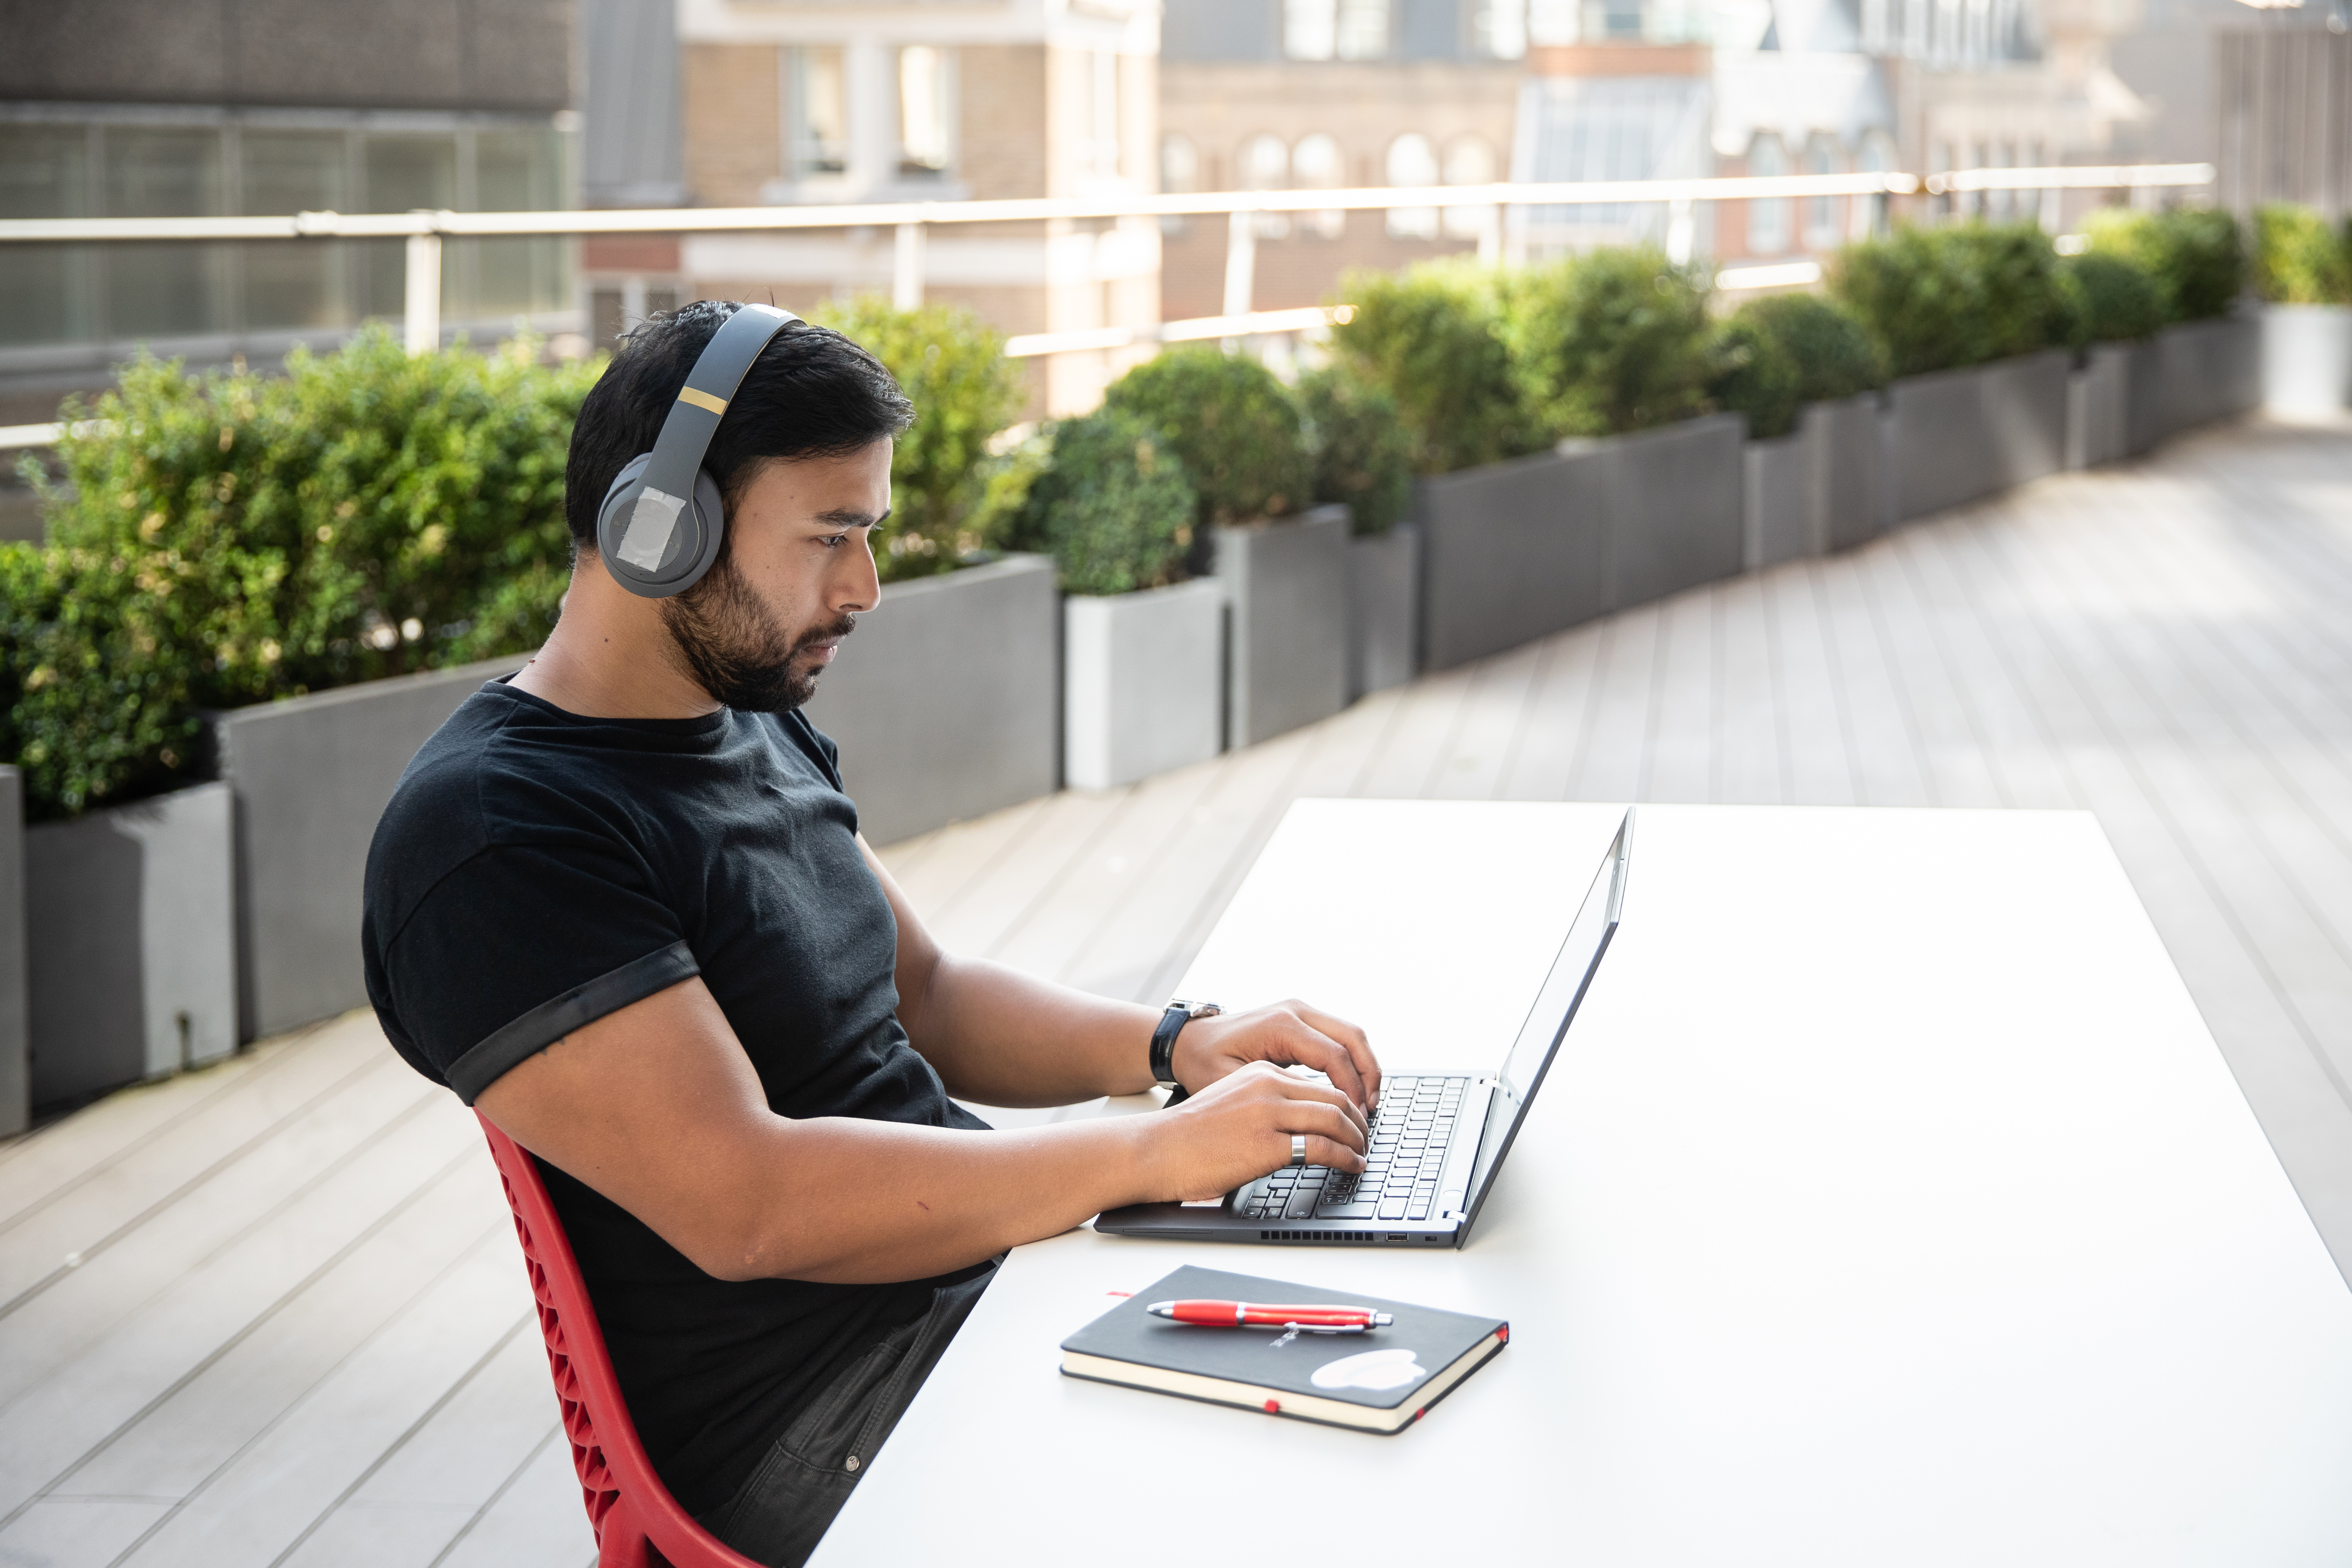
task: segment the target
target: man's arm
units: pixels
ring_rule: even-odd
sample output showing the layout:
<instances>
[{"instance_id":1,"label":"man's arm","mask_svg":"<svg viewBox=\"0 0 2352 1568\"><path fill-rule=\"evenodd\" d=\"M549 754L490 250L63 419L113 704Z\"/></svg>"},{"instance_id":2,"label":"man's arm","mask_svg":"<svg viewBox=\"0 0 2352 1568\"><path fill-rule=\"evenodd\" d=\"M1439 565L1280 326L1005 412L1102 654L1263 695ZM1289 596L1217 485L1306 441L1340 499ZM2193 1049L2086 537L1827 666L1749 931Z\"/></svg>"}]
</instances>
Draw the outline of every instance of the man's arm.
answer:
<instances>
[{"instance_id":1,"label":"man's arm","mask_svg":"<svg viewBox=\"0 0 2352 1568\"><path fill-rule=\"evenodd\" d=\"M1286 1163L1293 1133L1307 1133L1309 1161L1353 1172L1363 1169L1364 1122L1345 1094L1259 1063L1228 1074L1181 1106L1150 1117L1113 1118L1024 1131L966 1131L848 1118L785 1119L770 1110L756 1073L701 979L683 981L583 1027L499 1077L477 1100L480 1112L520 1143L627 1210L708 1273L721 1279L785 1278L834 1282L878 1282L926 1278L975 1263L1016 1244L1061 1233L1102 1210L1133 1202L1209 1198Z\"/></svg>"},{"instance_id":2,"label":"man's arm","mask_svg":"<svg viewBox=\"0 0 2352 1568\"><path fill-rule=\"evenodd\" d=\"M860 846L888 900L899 930L895 980L900 998L898 1015L914 1047L931 1063L953 1095L983 1104L1013 1107L1069 1104L1100 1096L1138 1093L1152 1087L1148 1049L1160 1011L1078 992L987 961L949 955L934 942L891 875L860 836ZM1362 1030L1295 1000L1254 1012L1194 1020L1180 1032L1174 1065L1177 1079L1194 1093L1252 1061L1303 1065L1322 1072L1361 1110L1376 1102L1381 1071Z\"/></svg>"}]
</instances>

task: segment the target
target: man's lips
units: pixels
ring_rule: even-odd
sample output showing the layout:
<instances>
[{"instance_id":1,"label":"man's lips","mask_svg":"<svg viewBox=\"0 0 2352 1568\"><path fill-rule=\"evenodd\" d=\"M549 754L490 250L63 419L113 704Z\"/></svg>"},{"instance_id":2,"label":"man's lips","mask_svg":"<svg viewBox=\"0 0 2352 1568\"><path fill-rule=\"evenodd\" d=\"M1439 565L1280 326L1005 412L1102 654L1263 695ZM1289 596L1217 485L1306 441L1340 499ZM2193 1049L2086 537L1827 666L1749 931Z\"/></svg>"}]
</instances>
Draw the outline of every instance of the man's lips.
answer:
<instances>
[{"instance_id":1,"label":"man's lips","mask_svg":"<svg viewBox=\"0 0 2352 1568\"><path fill-rule=\"evenodd\" d=\"M832 661L840 645L840 638L832 638L807 645L802 651L814 662L824 664Z\"/></svg>"}]
</instances>

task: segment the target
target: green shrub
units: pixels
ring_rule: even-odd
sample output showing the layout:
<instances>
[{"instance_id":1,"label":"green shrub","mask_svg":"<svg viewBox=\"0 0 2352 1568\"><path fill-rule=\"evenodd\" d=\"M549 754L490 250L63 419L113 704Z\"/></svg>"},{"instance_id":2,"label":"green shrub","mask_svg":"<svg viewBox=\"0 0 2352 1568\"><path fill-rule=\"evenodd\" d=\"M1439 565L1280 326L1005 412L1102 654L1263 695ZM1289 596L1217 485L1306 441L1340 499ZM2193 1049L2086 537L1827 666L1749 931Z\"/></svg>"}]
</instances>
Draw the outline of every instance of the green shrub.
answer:
<instances>
[{"instance_id":1,"label":"green shrub","mask_svg":"<svg viewBox=\"0 0 2352 1568\"><path fill-rule=\"evenodd\" d=\"M2137 340L2150 337L2164 325L2163 304L2154 280L2137 265L2116 255L2093 252L2063 258L2060 275L2074 310L2075 344Z\"/></svg>"},{"instance_id":2,"label":"green shrub","mask_svg":"<svg viewBox=\"0 0 2352 1568\"><path fill-rule=\"evenodd\" d=\"M1808 292L1762 296L1741 306L1724 326L1717 341L1715 373L1709 390L1719 406L1748 416L1751 435L1763 439L1792 428L1802 404L1846 399L1882 386L1886 378L1884 353L1855 314L1832 300Z\"/></svg>"},{"instance_id":3,"label":"green shrub","mask_svg":"<svg viewBox=\"0 0 2352 1568\"><path fill-rule=\"evenodd\" d=\"M1159 429L1127 410L1107 406L1089 416L1063 422L1050 435L1050 460L1041 468L1032 468L1024 500L1010 534L1016 547L1045 551L1055 558L1066 592L1109 595L1181 581L1186 555L1192 542L1198 498L1173 443Z\"/></svg>"},{"instance_id":4,"label":"green shrub","mask_svg":"<svg viewBox=\"0 0 2352 1568\"><path fill-rule=\"evenodd\" d=\"M2084 228L2092 254L2112 254L2142 266L2156 285L2168 321L2185 321L2225 315L2243 288L2245 265L2239 228L2231 214L2211 209L2176 208L2160 214L2111 206L2093 213Z\"/></svg>"},{"instance_id":5,"label":"green shrub","mask_svg":"<svg viewBox=\"0 0 2352 1568\"><path fill-rule=\"evenodd\" d=\"M1523 397L1549 436L1598 436L1644 428L1705 413L1709 366L1706 303L1711 285L1700 268L1674 266L1654 247L1601 249L1521 274L1507 285L1507 338Z\"/></svg>"},{"instance_id":6,"label":"green shrub","mask_svg":"<svg viewBox=\"0 0 2352 1568\"><path fill-rule=\"evenodd\" d=\"M1314 463L1313 499L1318 503L1344 503L1350 508L1352 531L1360 535L1384 534L1412 503L1412 449L1394 398L1351 366L1340 362L1302 376L1297 392Z\"/></svg>"},{"instance_id":7,"label":"green shrub","mask_svg":"<svg viewBox=\"0 0 2352 1568\"><path fill-rule=\"evenodd\" d=\"M1312 491L1313 478L1297 406L1286 387L1256 359L1198 346L1163 353L1131 369L1107 390L1103 406L1133 416L1145 426L1164 433L1197 494L1196 527L1203 539L1208 527L1283 515L1304 508Z\"/></svg>"},{"instance_id":8,"label":"green shrub","mask_svg":"<svg viewBox=\"0 0 2352 1568\"><path fill-rule=\"evenodd\" d=\"M1979 363L2069 342L2074 333L2071 306L2059 279L2055 252L2048 237L2033 226L1967 224L1935 228L1900 227L1885 237L1857 242L1842 251L1832 269L1832 292L1857 315L1884 347L1892 374L1909 375Z\"/></svg>"},{"instance_id":9,"label":"green shrub","mask_svg":"<svg viewBox=\"0 0 2352 1568\"><path fill-rule=\"evenodd\" d=\"M597 367L540 368L526 344L488 357L461 350L411 358L385 332L372 331L332 356L290 355L286 377L185 374L177 363L142 359L124 368L119 389L64 417L94 422L58 444L63 482L39 480L51 546L12 552L0 657L6 751L23 760L37 810L55 816L166 787L190 765L195 709L224 708L535 647L551 626L568 576L569 538L562 512L563 469L572 421Z\"/></svg>"},{"instance_id":10,"label":"green shrub","mask_svg":"<svg viewBox=\"0 0 2352 1568\"><path fill-rule=\"evenodd\" d=\"M811 314L811 321L834 328L867 349L889 369L916 407L916 423L897 440L892 466L894 515L877 561L886 582L950 570L965 556L991 543L976 525L975 511L985 487L985 446L991 437L1012 421L1027 395L1022 368L1003 354L1003 338L968 309L937 304L905 311L871 294L846 304L826 304Z\"/></svg>"},{"instance_id":11,"label":"green shrub","mask_svg":"<svg viewBox=\"0 0 2352 1568\"><path fill-rule=\"evenodd\" d=\"M2352 232L2330 227L2321 214L2306 206L2277 204L2259 207L2254 214L2253 278L2255 291L2267 301L2295 304L2352 304Z\"/></svg>"},{"instance_id":12,"label":"green shrub","mask_svg":"<svg viewBox=\"0 0 2352 1568\"><path fill-rule=\"evenodd\" d=\"M1707 391L1718 407L1745 416L1750 438L1768 439L1786 435L1795 426L1801 402L1799 367L1777 336L1742 310L1718 327L1712 347L1714 368Z\"/></svg>"},{"instance_id":13,"label":"green shrub","mask_svg":"<svg viewBox=\"0 0 2352 1568\"><path fill-rule=\"evenodd\" d=\"M1402 273L1351 271L1342 279L1339 296L1353 307L1349 321L1334 329L1331 342L1338 356L1390 394L1400 409L1416 473L1439 474L1539 450L1548 444L1523 403L1502 333L1503 313L1494 270L1464 259L1422 263Z\"/></svg>"}]
</instances>

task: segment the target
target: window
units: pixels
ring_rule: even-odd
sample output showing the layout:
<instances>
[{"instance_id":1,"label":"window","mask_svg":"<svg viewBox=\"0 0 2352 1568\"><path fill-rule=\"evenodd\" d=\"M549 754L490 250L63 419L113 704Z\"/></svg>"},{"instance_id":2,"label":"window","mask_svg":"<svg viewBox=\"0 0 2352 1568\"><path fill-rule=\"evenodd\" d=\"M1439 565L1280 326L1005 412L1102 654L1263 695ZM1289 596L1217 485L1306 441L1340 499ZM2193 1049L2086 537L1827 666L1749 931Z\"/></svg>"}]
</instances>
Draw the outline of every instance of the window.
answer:
<instances>
[{"instance_id":1,"label":"window","mask_svg":"<svg viewBox=\"0 0 2352 1568\"><path fill-rule=\"evenodd\" d=\"M1119 174L1120 132L1120 82L1118 54L1109 50L1097 50L1091 56L1088 90L1087 137L1081 150L1081 162L1090 174L1102 179L1115 179Z\"/></svg>"},{"instance_id":2,"label":"window","mask_svg":"<svg viewBox=\"0 0 2352 1568\"><path fill-rule=\"evenodd\" d=\"M264 329L332 328L349 319L346 288L351 252L343 241L290 243L247 247L241 279L245 326ZM246 132L240 138L243 210L253 215L273 215L349 208L347 140L341 132ZM498 202L499 209L526 207L531 204Z\"/></svg>"},{"instance_id":3,"label":"window","mask_svg":"<svg viewBox=\"0 0 2352 1568\"><path fill-rule=\"evenodd\" d=\"M1263 132L1249 138L1243 145L1235 160L1239 188L1245 191L1275 191L1288 187L1289 153L1281 137ZM1288 234L1288 218L1282 213L1262 213L1255 216L1254 231L1259 238L1281 238Z\"/></svg>"},{"instance_id":4,"label":"window","mask_svg":"<svg viewBox=\"0 0 2352 1568\"><path fill-rule=\"evenodd\" d=\"M0 345L88 341L97 334L92 250L53 246L0 245ZM0 219L84 216L89 214L89 133L84 127L17 126L0 126Z\"/></svg>"},{"instance_id":5,"label":"window","mask_svg":"<svg viewBox=\"0 0 2352 1568\"><path fill-rule=\"evenodd\" d=\"M1370 60L1385 58L1389 55L1390 0L1339 0L1337 33L1338 55L1343 60Z\"/></svg>"},{"instance_id":6,"label":"window","mask_svg":"<svg viewBox=\"0 0 2352 1568\"><path fill-rule=\"evenodd\" d=\"M849 167L850 132L844 52L838 47L791 48L788 114L788 167L793 178L844 174Z\"/></svg>"},{"instance_id":7,"label":"window","mask_svg":"<svg viewBox=\"0 0 2352 1568\"><path fill-rule=\"evenodd\" d=\"M898 64L898 172L902 177L934 178L943 175L951 167L953 111L951 59L947 51L929 46L913 46L899 49Z\"/></svg>"},{"instance_id":8,"label":"window","mask_svg":"<svg viewBox=\"0 0 2352 1568\"><path fill-rule=\"evenodd\" d=\"M1836 197L1817 195L1804 199L1803 245L1807 249L1822 250L1835 247L1839 240L1839 227L1836 221ZM1834 141L1825 133L1816 133L1810 139L1805 154L1804 172L1809 174L1827 175L1836 173L1838 161Z\"/></svg>"},{"instance_id":9,"label":"window","mask_svg":"<svg viewBox=\"0 0 2352 1568\"><path fill-rule=\"evenodd\" d=\"M1516 59L1523 58L1528 45L1528 0L1478 0L1472 20L1473 52L1487 58Z\"/></svg>"},{"instance_id":10,"label":"window","mask_svg":"<svg viewBox=\"0 0 2352 1568\"><path fill-rule=\"evenodd\" d=\"M1284 49L1288 58L1300 60L1363 60L1386 58L1390 47L1390 0L1284 0Z\"/></svg>"},{"instance_id":11,"label":"window","mask_svg":"<svg viewBox=\"0 0 2352 1568\"><path fill-rule=\"evenodd\" d=\"M1345 157L1336 139L1320 132L1303 137L1290 153L1294 183L1300 189L1336 189L1345 184ZM1345 229L1345 213L1339 208L1299 214L1300 232L1324 238L1338 238Z\"/></svg>"},{"instance_id":12,"label":"window","mask_svg":"<svg viewBox=\"0 0 2352 1568\"><path fill-rule=\"evenodd\" d=\"M1785 252L1790 245L1791 202L1785 198L1749 199L1748 206L1748 254L1755 256L1771 256ZM1753 139L1747 162L1747 174L1759 177L1777 177L1788 174L1788 161L1780 137L1766 132Z\"/></svg>"},{"instance_id":13,"label":"window","mask_svg":"<svg viewBox=\"0 0 2352 1568\"><path fill-rule=\"evenodd\" d=\"M1160 187L1162 194L1176 195L1192 194L1199 189L1200 163L1198 149L1191 138L1172 132L1162 136L1160 152ZM1160 218L1161 232L1169 236L1180 236L1187 230L1188 219L1171 215Z\"/></svg>"},{"instance_id":14,"label":"window","mask_svg":"<svg viewBox=\"0 0 2352 1568\"><path fill-rule=\"evenodd\" d=\"M1391 142L1386 160L1386 180L1391 186L1405 187L1438 184L1440 170L1429 139L1418 133L1405 133ZM1432 207L1397 207L1387 210L1386 230L1391 237L1429 239L1436 237L1439 230L1438 209Z\"/></svg>"},{"instance_id":15,"label":"window","mask_svg":"<svg viewBox=\"0 0 2352 1568\"><path fill-rule=\"evenodd\" d=\"M1497 177L1496 158L1493 146L1477 135L1463 135L1450 142L1445 148L1443 167L1444 184L1450 185L1491 184ZM1481 239L1496 216L1496 209L1486 206L1447 206L1443 216L1443 229L1447 237Z\"/></svg>"},{"instance_id":16,"label":"window","mask_svg":"<svg viewBox=\"0 0 2352 1568\"><path fill-rule=\"evenodd\" d=\"M495 318L526 314L569 298L571 245L563 239L530 237L498 237L463 242L472 252L471 300L460 296L456 315ZM541 210L562 206L559 146L548 132L520 130L482 131L475 136L475 206L481 211Z\"/></svg>"},{"instance_id":17,"label":"window","mask_svg":"<svg viewBox=\"0 0 2352 1568\"><path fill-rule=\"evenodd\" d=\"M135 339L214 332L228 329L224 247L211 245L142 244L113 247L106 259L110 327L114 336ZM216 215L223 211L222 142L216 132L123 129L105 136L103 186L107 216L184 216Z\"/></svg>"},{"instance_id":18,"label":"window","mask_svg":"<svg viewBox=\"0 0 2352 1568\"><path fill-rule=\"evenodd\" d=\"M1329 60L1337 54L1338 0L1284 0L1284 52L1291 58L1300 60Z\"/></svg>"},{"instance_id":19,"label":"window","mask_svg":"<svg viewBox=\"0 0 2352 1568\"><path fill-rule=\"evenodd\" d=\"M1531 46L1550 47L1570 46L1580 42L1581 0L1528 0L1527 33Z\"/></svg>"}]
</instances>

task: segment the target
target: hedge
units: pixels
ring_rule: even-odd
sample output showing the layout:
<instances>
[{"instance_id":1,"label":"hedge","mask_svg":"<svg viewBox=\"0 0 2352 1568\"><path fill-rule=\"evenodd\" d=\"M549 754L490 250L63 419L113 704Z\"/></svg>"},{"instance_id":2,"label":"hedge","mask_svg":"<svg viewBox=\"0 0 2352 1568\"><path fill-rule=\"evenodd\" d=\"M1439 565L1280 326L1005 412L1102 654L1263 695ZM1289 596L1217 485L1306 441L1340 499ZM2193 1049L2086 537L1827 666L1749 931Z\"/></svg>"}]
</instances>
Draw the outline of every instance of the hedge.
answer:
<instances>
[{"instance_id":1,"label":"hedge","mask_svg":"<svg viewBox=\"0 0 2352 1568\"><path fill-rule=\"evenodd\" d=\"M1506 338L1524 402L1550 439L1624 433L1693 416L1707 411L1709 278L1702 268L1675 266L1656 248L1642 247L1599 250L1511 278L1503 293L1508 306Z\"/></svg>"},{"instance_id":2,"label":"hedge","mask_svg":"<svg viewBox=\"0 0 2352 1568\"><path fill-rule=\"evenodd\" d=\"M1727 321L1717 342L1711 392L1718 406L1748 416L1751 437L1767 439L1791 430L1803 403L1843 400L1880 387L1887 378L1884 352L1859 319L1840 304L1813 294L1768 295L1744 304Z\"/></svg>"},{"instance_id":3,"label":"hedge","mask_svg":"<svg viewBox=\"0 0 2352 1568\"><path fill-rule=\"evenodd\" d=\"M1834 261L1830 271L1832 293L1854 311L1885 351L1890 373L1901 376L1963 367L2070 342L2074 314L2058 275L2058 259L2050 238L2031 224L2000 225L1967 224L1937 228L1899 227L1886 237L1851 244Z\"/></svg>"},{"instance_id":4,"label":"hedge","mask_svg":"<svg viewBox=\"0 0 2352 1568\"><path fill-rule=\"evenodd\" d=\"M2280 204L2259 207L2254 215L2253 289L2263 299L2276 303L2339 305L2352 303L2352 225L2333 228L2315 209Z\"/></svg>"},{"instance_id":5,"label":"hedge","mask_svg":"<svg viewBox=\"0 0 2352 1568\"><path fill-rule=\"evenodd\" d=\"M1411 505L1412 480L1411 447L1395 398L1351 366L1341 362L1303 375L1297 392L1314 462L1314 501L1346 504L1350 510L1352 532L1360 535L1384 535Z\"/></svg>"},{"instance_id":6,"label":"hedge","mask_svg":"<svg viewBox=\"0 0 2352 1568\"><path fill-rule=\"evenodd\" d=\"M1285 386L1257 360L1203 346L1168 352L1134 367L1106 389L1103 407L1129 415L1163 436L1180 458L1196 493L1196 529L1204 545L1208 528L1285 515L1303 509L1310 500L1314 477L1298 408Z\"/></svg>"},{"instance_id":7,"label":"hedge","mask_svg":"<svg viewBox=\"0 0 2352 1568\"><path fill-rule=\"evenodd\" d=\"M2245 257L2238 225L2228 212L2213 209L2178 208L2158 213L2111 206L2093 213L2084 227L2092 254L2112 255L2139 266L2156 283L2168 321L2181 322L2225 315L2245 287Z\"/></svg>"},{"instance_id":8,"label":"hedge","mask_svg":"<svg viewBox=\"0 0 2352 1568\"><path fill-rule=\"evenodd\" d=\"M1336 355L1388 392L1399 407L1415 472L1439 474L1540 450L1549 443L1523 401L1503 334L1503 309L1495 271L1461 259L1420 264L1399 274L1351 271L1343 278L1340 295L1352 308L1350 320L1330 335Z\"/></svg>"},{"instance_id":9,"label":"hedge","mask_svg":"<svg viewBox=\"0 0 2352 1568\"><path fill-rule=\"evenodd\" d=\"M1041 550L1054 556L1064 591L1085 595L1116 595L1182 581L1188 550L1193 542L1198 496L1167 433L1126 410L1107 405L1092 415L1062 422L1047 437L1049 458L1025 482L1024 502L1013 519L1010 541L1019 548Z\"/></svg>"}]
</instances>

